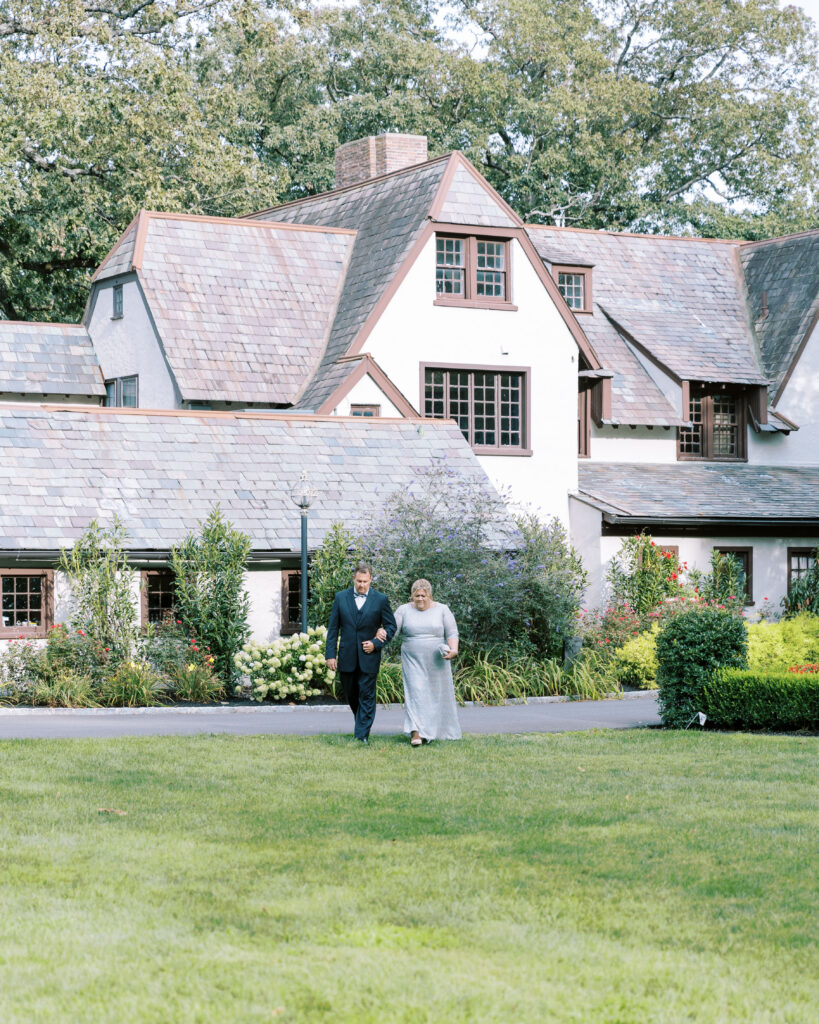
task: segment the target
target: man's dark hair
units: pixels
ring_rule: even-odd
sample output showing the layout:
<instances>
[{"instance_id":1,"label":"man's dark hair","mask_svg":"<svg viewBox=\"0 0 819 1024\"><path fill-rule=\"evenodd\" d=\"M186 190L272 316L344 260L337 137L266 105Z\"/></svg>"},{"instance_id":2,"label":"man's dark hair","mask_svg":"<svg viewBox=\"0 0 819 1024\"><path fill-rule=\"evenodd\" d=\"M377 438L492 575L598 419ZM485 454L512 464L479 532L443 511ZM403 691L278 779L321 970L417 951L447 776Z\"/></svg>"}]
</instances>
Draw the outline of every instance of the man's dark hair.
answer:
<instances>
[{"instance_id":1,"label":"man's dark hair","mask_svg":"<svg viewBox=\"0 0 819 1024\"><path fill-rule=\"evenodd\" d=\"M354 575L361 573L366 573L372 577L372 572L371 568L369 564L365 562L359 562L355 567L354 571Z\"/></svg>"}]
</instances>

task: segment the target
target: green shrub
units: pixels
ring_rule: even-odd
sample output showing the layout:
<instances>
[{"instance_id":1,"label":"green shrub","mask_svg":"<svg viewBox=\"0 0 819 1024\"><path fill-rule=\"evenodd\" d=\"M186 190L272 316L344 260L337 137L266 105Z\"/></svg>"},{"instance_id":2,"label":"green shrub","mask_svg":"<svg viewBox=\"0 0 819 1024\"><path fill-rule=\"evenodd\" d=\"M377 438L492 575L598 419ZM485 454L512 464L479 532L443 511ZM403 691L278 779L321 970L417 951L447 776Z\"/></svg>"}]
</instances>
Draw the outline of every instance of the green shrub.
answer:
<instances>
[{"instance_id":1,"label":"green shrub","mask_svg":"<svg viewBox=\"0 0 819 1024\"><path fill-rule=\"evenodd\" d=\"M703 710L703 688L719 669L731 667L744 668L747 664L747 635L745 623L742 619L725 611L706 608L700 610L685 612L670 619L660 630L656 644L659 709L664 725L672 727L685 727L696 713Z\"/></svg>"},{"instance_id":2,"label":"green shrub","mask_svg":"<svg viewBox=\"0 0 819 1024\"><path fill-rule=\"evenodd\" d=\"M248 642L235 657L236 670L248 679L250 699L261 701L265 699L303 701L324 691L336 674L328 668L324 655L327 629L322 626L312 628L307 632L281 638L271 643ZM239 696L245 691L238 685L235 691Z\"/></svg>"},{"instance_id":3,"label":"green shrub","mask_svg":"<svg viewBox=\"0 0 819 1024\"><path fill-rule=\"evenodd\" d=\"M138 572L129 566L126 550L127 531L117 517L109 528L101 527L94 519L70 550L61 550L60 568L68 577L71 588L71 604L64 638L49 636L49 641L73 638L74 646L61 651L62 662L67 668L91 675L98 680L114 665L132 656L139 629L136 601Z\"/></svg>"},{"instance_id":4,"label":"green shrub","mask_svg":"<svg viewBox=\"0 0 819 1024\"><path fill-rule=\"evenodd\" d=\"M719 673L703 688L703 709L708 716L709 724L730 729L782 731L802 729L819 730L819 675L790 672L765 672L749 670L726 669Z\"/></svg>"},{"instance_id":5,"label":"green shrub","mask_svg":"<svg viewBox=\"0 0 819 1024\"><path fill-rule=\"evenodd\" d=\"M739 612L743 608L746 595L746 583L744 570L738 558L732 554L724 554L713 548L711 554L709 571L704 574L696 571L689 572L689 577L703 601L718 608Z\"/></svg>"},{"instance_id":6,"label":"green shrub","mask_svg":"<svg viewBox=\"0 0 819 1024\"><path fill-rule=\"evenodd\" d=\"M326 533L321 546L316 552L309 566L309 621L312 626L326 625L329 619L335 594L351 585L355 565L360 560L355 549L354 536L339 523L334 523Z\"/></svg>"},{"instance_id":7,"label":"green shrub","mask_svg":"<svg viewBox=\"0 0 819 1024\"><path fill-rule=\"evenodd\" d=\"M178 701L204 703L213 703L223 695L223 686L220 678L216 676L209 665L192 661L181 665L173 664L167 673L167 677L171 685L170 696Z\"/></svg>"},{"instance_id":8,"label":"green shrub","mask_svg":"<svg viewBox=\"0 0 819 1024\"><path fill-rule=\"evenodd\" d=\"M11 705L30 702L30 691L41 677L45 656L44 650L30 641L11 640L0 654L0 704Z\"/></svg>"},{"instance_id":9,"label":"green shrub","mask_svg":"<svg viewBox=\"0 0 819 1024\"><path fill-rule=\"evenodd\" d=\"M644 632L632 638L616 650L612 659L611 671L620 686L644 689L656 689L657 685L656 679L657 671L656 641L660 626L656 625L652 630Z\"/></svg>"},{"instance_id":10,"label":"green shrub","mask_svg":"<svg viewBox=\"0 0 819 1024\"><path fill-rule=\"evenodd\" d=\"M758 671L784 671L796 664L819 661L819 617L802 613L797 616L774 623L770 622L753 623L748 625L748 668Z\"/></svg>"},{"instance_id":11,"label":"green shrub","mask_svg":"<svg viewBox=\"0 0 819 1024\"><path fill-rule=\"evenodd\" d=\"M234 657L251 634L248 623L249 598L244 588L244 572L251 546L250 538L232 527L223 517L218 504L201 527L200 536L188 535L182 544L171 549L171 562L175 578L175 599L178 618L195 638L200 649L208 648L214 659L215 671L230 690L237 673Z\"/></svg>"},{"instance_id":12,"label":"green shrub","mask_svg":"<svg viewBox=\"0 0 819 1024\"><path fill-rule=\"evenodd\" d=\"M619 551L612 560L606 578L614 605L627 605L637 614L645 614L670 598L678 598L683 591L682 568L674 555L656 544L647 533L624 539Z\"/></svg>"},{"instance_id":13,"label":"green shrub","mask_svg":"<svg viewBox=\"0 0 819 1024\"><path fill-rule=\"evenodd\" d=\"M148 663L130 660L122 663L114 673L104 679L99 687L99 699L104 706L122 707L153 706L161 703L167 693L167 689L162 679Z\"/></svg>"},{"instance_id":14,"label":"green shrub","mask_svg":"<svg viewBox=\"0 0 819 1024\"><path fill-rule=\"evenodd\" d=\"M403 681L400 663L382 660L377 678L376 691L376 699L379 704L403 703L404 699ZM339 674L334 674L327 682L326 687L331 696L342 703L346 702Z\"/></svg>"}]
</instances>

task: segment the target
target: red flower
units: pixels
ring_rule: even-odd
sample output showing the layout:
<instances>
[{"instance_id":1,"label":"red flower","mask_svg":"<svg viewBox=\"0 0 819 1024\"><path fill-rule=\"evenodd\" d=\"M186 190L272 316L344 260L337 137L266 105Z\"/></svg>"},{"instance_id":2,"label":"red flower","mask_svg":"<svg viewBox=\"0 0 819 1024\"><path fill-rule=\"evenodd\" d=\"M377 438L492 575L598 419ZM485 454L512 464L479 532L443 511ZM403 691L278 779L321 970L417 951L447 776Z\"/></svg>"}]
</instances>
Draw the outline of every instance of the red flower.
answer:
<instances>
[{"instance_id":1,"label":"red flower","mask_svg":"<svg viewBox=\"0 0 819 1024\"><path fill-rule=\"evenodd\" d=\"M78 629L77 632L79 635L84 636L85 636L85 632L81 629Z\"/></svg>"}]
</instances>

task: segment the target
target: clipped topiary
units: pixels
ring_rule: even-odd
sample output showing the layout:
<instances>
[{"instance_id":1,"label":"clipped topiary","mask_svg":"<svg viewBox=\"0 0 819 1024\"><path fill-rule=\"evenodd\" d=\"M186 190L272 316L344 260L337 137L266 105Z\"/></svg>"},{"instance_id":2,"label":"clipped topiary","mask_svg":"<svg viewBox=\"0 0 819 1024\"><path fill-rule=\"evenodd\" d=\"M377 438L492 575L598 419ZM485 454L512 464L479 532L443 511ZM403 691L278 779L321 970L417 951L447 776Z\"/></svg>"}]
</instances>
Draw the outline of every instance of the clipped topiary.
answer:
<instances>
[{"instance_id":1,"label":"clipped topiary","mask_svg":"<svg viewBox=\"0 0 819 1024\"><path fill-rule=\"evenodd\" d=\"M660 713L665 727L685 728L698 711L704 710L703 690L720 668L747 668L747 632L744 621L728 612L711 609L702 609L681 614L669 620L659 633L656 646Z\"/></svg>"}]
</instances>

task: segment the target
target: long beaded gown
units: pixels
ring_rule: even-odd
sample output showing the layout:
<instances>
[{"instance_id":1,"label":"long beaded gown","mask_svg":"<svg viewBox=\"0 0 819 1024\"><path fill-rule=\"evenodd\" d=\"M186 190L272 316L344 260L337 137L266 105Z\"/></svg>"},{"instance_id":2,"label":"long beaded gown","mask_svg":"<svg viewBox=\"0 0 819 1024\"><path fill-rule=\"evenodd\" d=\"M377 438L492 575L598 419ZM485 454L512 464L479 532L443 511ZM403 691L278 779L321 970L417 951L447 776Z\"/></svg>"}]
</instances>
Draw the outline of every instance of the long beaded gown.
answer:
<instances>
[{"instance_id":1,"label":"long beaded gown","mask_svg":"<svg viewBox=\"0 0 819 1024\"><path fill-rule=\"evenodd\" d=\"M423 611L408 603L398 607L395 612L397 627L396 636L403 634L402 657L402 670L405 698L404 732L411 733L416 730L422 738L429 740L462 738L457 714L451 666L451 662L443 658L440 649L447 639L458 637L456 622L447 604L435 603Z\"/></svg>"}]
</instances>

